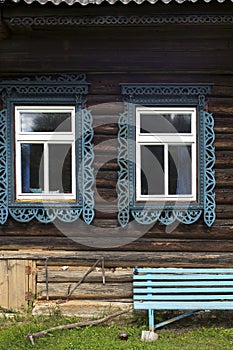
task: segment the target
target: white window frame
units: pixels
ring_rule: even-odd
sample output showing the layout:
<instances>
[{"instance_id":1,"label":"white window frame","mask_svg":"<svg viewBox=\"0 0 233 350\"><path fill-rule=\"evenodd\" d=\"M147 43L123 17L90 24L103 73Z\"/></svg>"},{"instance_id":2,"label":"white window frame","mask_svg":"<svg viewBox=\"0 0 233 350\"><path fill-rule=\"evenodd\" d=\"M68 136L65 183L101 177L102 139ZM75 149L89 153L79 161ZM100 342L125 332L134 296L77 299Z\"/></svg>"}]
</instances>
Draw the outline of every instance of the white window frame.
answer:
<instances>
[{"instance_id":1,"label":"white window frame","mask_svg":"<svg viewBox=\"0 0 233 350\"><path fill-rule=\"evenodd\" d=\"M15 106L15 171L16 201L28 201L32 202L43 201L72 201L76 200L76 170L75 161L76 157L75 146L75 106L34 106ZM22 190L21 167L21 143L44 144L44 191L41 193L23 193ZM71 176L72 181L71 185L72 189L71 193L55 193L55 191L49 191L49 174L48 170L49 158L48 144L70 144L72 157L71 166L72 171ZM65 132L56 131L54 132L22 132L20 125L20 113L24 112L39 113L71 113L71 131Z\"/></svg>"},{"instance_id":2,"label":"white window frame","mask_svg":"<svg viewBox=\"0 0 233 350\"><path fill-rule=\"evenodd\" d=\"M197 172L197 131L197 111L195 107L136 107L136 201L174 201L179 202L196 201L197 197L197 178L196 180ZM190 145L192 154L192 193L189 195L168 195L168 145ZM164 145L164 163L165 195L141 195L141 145ZM140 133L140 117L142 113L149 115L153 115L163 113L163 114L180 113L187 113L191 114L191 133Z\"/></svg>"}]
</instances>

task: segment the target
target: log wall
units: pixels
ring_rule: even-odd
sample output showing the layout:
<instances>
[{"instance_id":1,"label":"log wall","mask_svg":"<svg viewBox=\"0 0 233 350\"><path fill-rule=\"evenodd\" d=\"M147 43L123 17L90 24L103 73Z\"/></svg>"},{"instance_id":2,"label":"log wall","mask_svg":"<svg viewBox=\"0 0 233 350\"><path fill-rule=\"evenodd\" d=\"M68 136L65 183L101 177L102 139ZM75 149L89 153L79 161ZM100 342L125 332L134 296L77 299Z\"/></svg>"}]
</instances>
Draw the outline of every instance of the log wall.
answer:
<instances>
[{"instance_id":1,"label":"log wall","mask_svg":"<svg viewBox=\"0 0 233 350\"><path fill-rule=\"evenodd\" d=\"M23 77L32 74L81 72L86 73L90 88L87 104L93 113L94 121L95 170L96 180L95 196L96 210L94 222L89 226L80 223L68 236L52 224L41 224L35 221L26 224L18 223L10 218L0 229L0 239L1 259L31 259L37 262L37 297L42 300L46 299L45 261L49 257L49 298L65 300L68 288L100 257L105 257L106 279L106 286L101 285L101 278L96 270L76 291L72 298L91 301L130 302L131 294L132 266L216 266L227 267L232 266L233 256L233 60L233 24L181 25L117 26L35 27L14 27L10 25L10 18L17 15L48 15L61 14L68 15L72 13L67 7L56 9L52 6L42 7L6 6L3 15L10 28L10 35L4 40L0 40L0 79ZM117 221L117 197L116 193L117 171L117 123L119 115L123 110L122 98L120 92L120 83L201 83L214 84L208 104L208 111L214 114L216 139L216 186L217 218L211 229L204 225L201 219L191 226L180 224L176 227L168 228L160 224L147 228L136 227L133 233L119 229ZM232 4L219 4L202 6L193 4L170 7L159 6L157 13L155 7L145 6L121 6L115 8L116 12L109 6L99 7L96 13L91 7L86 9L74 7L75 15L115 14L124 15L162 14L233 13ZM70 266L66 271L60 268L65 265Z\"/></svg>"}]
</instances>

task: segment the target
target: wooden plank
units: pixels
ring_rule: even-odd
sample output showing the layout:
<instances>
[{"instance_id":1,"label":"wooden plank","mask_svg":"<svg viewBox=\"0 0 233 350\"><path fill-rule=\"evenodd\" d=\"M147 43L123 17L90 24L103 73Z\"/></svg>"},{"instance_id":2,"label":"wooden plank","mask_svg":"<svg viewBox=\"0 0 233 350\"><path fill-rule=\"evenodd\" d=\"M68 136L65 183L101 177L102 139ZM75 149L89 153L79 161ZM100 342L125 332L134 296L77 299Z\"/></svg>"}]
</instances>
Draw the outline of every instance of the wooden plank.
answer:
<instances>
[{"instance_id":1,"label":"wooden plank","mask_svg":"<svg viewBox=\"0 0 233 350\"><path fill-rule=\"evenodd\" d=\"M37 272L36 261L32 260L27 260L27 265L25 266L29 266L30 270L30 272L27 276L26 274L26 292L28 292L29 293L28 298L29 299L27 304L29 305L31 304L32 306L32 303L36 295L36 290Z\"/></svg>"},{"instance_id":2,"label":"wooden plank","mask_svg":"<svg viewBox=\"0 0 233 350\"><path fill-rule=\"evenodd\" d=\"M5 258L4 260L0 260L0 306L4 307L5 308L10 308L9 301L9 285L8 266L8 262Z\"/></svg>"},{"instance_id":3,"label":"wooden plank","mask_svg":"<svg viewBox=\"0 0 233 350\"><path fill-rule=\"evenodd\" d=\"M219 168L224 169L229 168L233 168L233 151L231 150L219 150L221 151L216 151L216 159L215 168Z\"/></svg>"},{"instance_id":4,"label":"wooden plank","mask_svg":"<svg viewBox=\"0 0 233 350\"><path fill-rule=\"evenodd\" d=\"M21 308L26 306L25 297L26 288L25 287L25 261L15 260L9 260L8 263L9 285L9 303L10 307L17 310Z\"/></svg>"},{"instance_id":5,"label":"wooden plank","mask_svg":"<svg viewBox=\"0 0 233 350\"><path fill-rule=\"evenodd\" d=\"M219 204L232 204L233 202L233 191L231 189L227 188L220 188L216 187L215 191L216 195L216 203Z\"/></svg>"},{"instance_id":6,"label":"wooden plank","mask_svg":"<svg viewBox=\"0 0 233 350\"><path fill-rule=\"evenodd\" d=\"M225 302L223 301L219 302L213 301L207 302L196 302L198 301L190 302L192 301L184 302L175 301L173 302L166 301L164 302L160 302L156 304L156 309L159 310L170 310L168 309L175 310L224 310L232 310L233 308L233 301ZM154 309L155 307L155 303L153 302L145 302L141 303L139 302L135 302L134 304L134 308L137 309Z\"/></svg>"},{"instance_id":7,"label":"wooden plank","mask_svg":"<svg viewBox=\"0 0 233 350\"><path fill-rule=\"evenodd\" d=\"M59 305L56 301L48 301L50 302L39 300L41 301L36 301L32 313L34 315L49 315L53 314L55 310L59 310L63 315L68 316L76 316L84 318L103 316L103 314L109 314L115 312L119 310L124 310L129 308L132 304L132 299L123 301L95 300L73 300L59 301Z\"/></svg>"},{"instance_id":8,"label":"wooden plank","mask_svg":"<svg viewBox=\"0 0 233 350\"><path fill-rule=\"evenodd\" d=\"M219 186L223 186L226 187L224 188L233 187L233 169L231 168L229 169L216 169L215 173L215 177L217 185ZM108 176L108 180L109 182L111 178L113 181L113 176L109 174Z\"/></svg>"},{"instance_id":9,"label":"wooden plank","mask_svg":"<svg viewBox=\"0 0 233 350\"><path fill-rule=\"evenodd\" d=\"M83 283L76 289L70 298L75 299L73 298L84 299L99 299L97 300L106 299L104 300L110 299L119 300L117 299L132 298L132 283L107 283L104 285L100 283ZM76 284L64 283L49 283L49 298L52 299L57 298L61 299L67 298L69 288L71 288ZM38 299L44 299L46 296L46 287L45 283L37 283L37 293Z\"/></svg>"},{"instance_id":10,"label":"wooden plank","mask_svg":"<svg viewBox=\"0 0 233 350\"><path fill-rule=\"evenodd\" d=\"M148 267L204 267L203 266L216 268L232 266L233 257L233 253L229 252L161 252L159 251L155 253L148 251L145 252L141 251L133 252L135 251L123 251L119 250L113 251L96 251L81 251L49 250L40 251L35 249L34 251L30 249L31 250L7 251L0 251L0 260L5 259L17 259L21 260L26 259L37 260L39 265L45 264L45 259L49 258L48 263L54 265L54 261L61 266L65 264L84 266L90 266L99 259L103 257L105 258L105 267L114 267L136 267L134 266Z\"/></svg>"},{"instance_id":11,"label":"wooden plank","mask_svg":"<svg viewBox=\"0 0 233 350\"><path fill-rule=\"evenodd\" d=\"M215 33L209 31L205 41L203 41L203 31L194 31L196 39L188 37L183 45L178 45L177 37L180 38L180 30L161 31L161 35L158 36L158 28L137 29L133 28L125 30L118 27L114 29L96 28L89 29L87 34L86 28L81 28L76 32L67 31L58 36L56 32L53 33L45 31L42 36L37 30L29 35L23 34L17 36L13 34L10 40L3 41L1 47L1 72L33 71L39 70L43 71L46 67L47 71L77 71L77 60L79 63L79 70L87 72L90 71L94 72L103 71L108 72L161 71L171 70L196 71L209 71L232 72L231 51L226 44L223 48L224 39L223 34L218 41L214 34L220 35L220 32ZM169 34L169 40L163 48ZM225 36L230 31L224 31ZM208 43L214 43L214 48ZM216 48L221 46L221 51ZM154 41L155 35L158 39ZM72 48L72 52L68 48ZM132 63L132 56L134 59Z\"/></svg>"},{"instance_id":12,"label":"wooden plank","mask_svg":"<svg viewBox=\"0 0 233 350\"><path fill-rule=\"evenodd\" d=\"M48 266L48 282L78 282L82 278L89 268L74 266L59 267L57 266ZM105 269L105 275L106 283L117 282L132 282L132 269L125 269L117 268L115 269ZM102 277L102 272L100 268L97 268L89 274L85 279L85 282L92 283L101 283L103 278ZM46 282L46 272L44 267L40 266L38 269L37 282Z\"/></svg>"},{"instance_id":13,"label":"wooden plank","mask_svg":"<svg viewBox=\"0 0 233 350\"><path fill-rule=\"evenodd\" d=\"M110 250L115 251L119 250L128 251L161 252L166 252L170 251L177 252L218 252L219 250L223 252L233 252L233 243L231 240L232 234L232 230L231 226L220 227L222 231L225 232L225 236L230 235L227 239L217 240L219 239L208 239L210 232L217 235L219 228L215 227L216 228L208 231L208 235L205 234L206 239L193 239L195 232L189 240L186 228L186 235L179 229L179 225L170 235L169 237L165 238L166 234L166 227L155 225L150 229L148 238L141 238L142 235L147 233L147 230L137 233L132 231L130 235L125 234L124 239L125 244L121 240L112 243L108 243L110 236L109 231L112 227L108 226L108 232L103 233L99 232L97 228L95 230L96 240L98 237L103 243L103 248L106 253L109 249L106 246L110 245ZM53 243L52 247L60 248L60 250L72 251L75 247L79 250L88 251L92 247L87 247L93 240L93 235L87 236L89 235L78 237L73 236L73 241L72 239L52 237L33 237L33 239L29 237L11 237L7 240L5 250L22 246L33 249L36 245L37 249L43 248L48 250L51 249L51 240ZM187 238L181 238L177 239L173 238L176 234L177 231ZM197 237L201 237L201 231L197 231ZM0 242L3 241L5 237L1 237ZM161 238L157 238L156 235L160 235ZM139 240L134 241L137 237ZM92 249L95 250L94 246Z\"/></svg>"},{"instance_id":14,"label":"wooden plank","mask_svg":"<svg viewBox=\"0 0 233 350\"><path fill-rule=\"evenodd\" d=\"M158 294L161 292L156 289L153 292L157 294L151 296L145 295L136 295L134 296L134 300L143 300L141 301L147 300L154 301L156 306L156 300L157 302L166 301L192 301L190 302L197 300L201 302L201 301L205 301L210 300L220 301L225 299L225 301L232 301L233 299L233 295L219 294L218 295L206 294L203 295L201 290L200 290L198 295L193 295L192 288L185 292L192 294L182 295L184 294L178 295L164 295ZM146 289L140 289L140 291L137 290L139 289L135 289L134 293L144 293L148 293L148 289L144 288ZM211 293L211 291L209 288L208 292ZM180 289L179 292L180 294Z\"/></svg>"}]
</instances>

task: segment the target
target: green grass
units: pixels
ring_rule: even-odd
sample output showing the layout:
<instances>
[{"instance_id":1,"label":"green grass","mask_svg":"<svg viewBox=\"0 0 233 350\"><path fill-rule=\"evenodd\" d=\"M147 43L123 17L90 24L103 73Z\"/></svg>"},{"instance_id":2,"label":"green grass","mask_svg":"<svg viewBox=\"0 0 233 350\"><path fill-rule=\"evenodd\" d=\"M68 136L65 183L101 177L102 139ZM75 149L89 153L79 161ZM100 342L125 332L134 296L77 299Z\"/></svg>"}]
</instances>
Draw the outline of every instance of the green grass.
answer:
<instances>
[{"instance_id":1,"label":"green grass","mask_svg":"<svg viewBox=\"0 0 233 350\"><path fill-rule=\"evenodd\" d=\"M145 343L140 340L142 330L147 330L146 326L139 326L136 324L112 325L92 326L68 330L56 331L46 335L39 339L35 339L35 346L32 346L29 340L25 338L27 334L45 329L56 325L68 323L77 322L77 319L69 319L58 315L49 317L33 317L29 316L25 317L20 316L14 320L0 319L0 350L24 350L29 349L52 350L145 350L149 349L164 350L233 350L233 328L214 326L207 327L200 325L196 325L192 327L186 327L172 328L174 325L165 330L158 330L159 338L156 342L150 343ZM119 332L123 330L128 332L128 341L119 340Z\"/></svg>"}]
</instances>

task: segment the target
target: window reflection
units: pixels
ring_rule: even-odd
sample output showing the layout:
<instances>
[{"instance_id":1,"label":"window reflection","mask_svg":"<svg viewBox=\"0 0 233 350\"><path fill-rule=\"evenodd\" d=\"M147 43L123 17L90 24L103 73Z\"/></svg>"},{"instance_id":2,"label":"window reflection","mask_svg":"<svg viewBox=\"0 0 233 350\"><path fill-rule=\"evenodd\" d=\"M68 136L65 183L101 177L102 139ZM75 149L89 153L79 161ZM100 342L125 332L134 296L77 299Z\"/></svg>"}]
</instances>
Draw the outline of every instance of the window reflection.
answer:
<instances>
[{"instance_id":1,"label":"window reflection","mask_svg":"<svg viewBox=\"0 0 233 350\"><path fill-rule=\"evenodd\" d=\"M143 133L191 133L191 114L177 113L172 113L166 114L162 113L150 114L144 114L142 113L140 117L140 132Z\"/></svg>"},{"instance_id":2,"label":"window reflection","mask_svg":"<svg viewBox=\"0 0 233 350\"><path fill-rule=\"evenodd\" d=\"M62 113L56 112L50 113L34 112L36 113L30 112L20 112L20 131L23 132L55 132L53 131L60 132L71 132L71 113Z\"/></svg>"}]
</instances>

